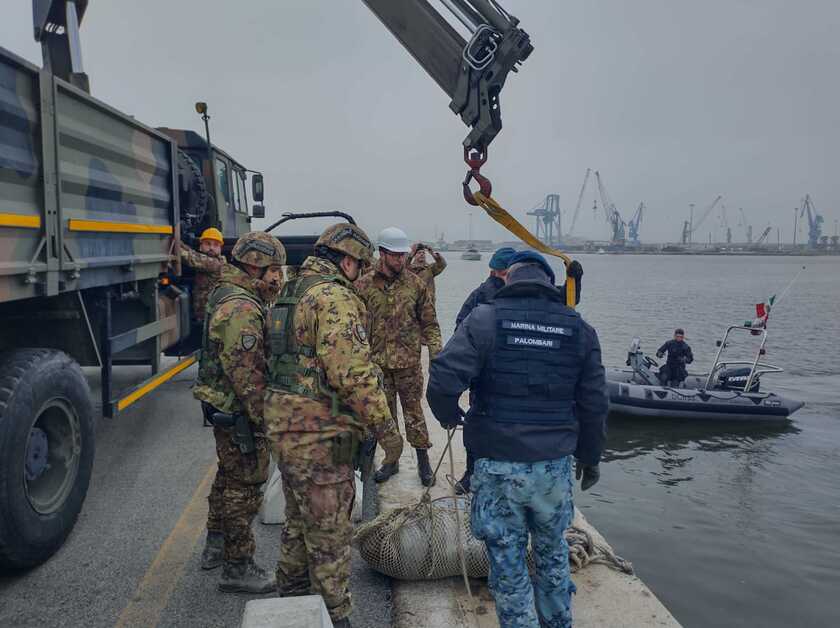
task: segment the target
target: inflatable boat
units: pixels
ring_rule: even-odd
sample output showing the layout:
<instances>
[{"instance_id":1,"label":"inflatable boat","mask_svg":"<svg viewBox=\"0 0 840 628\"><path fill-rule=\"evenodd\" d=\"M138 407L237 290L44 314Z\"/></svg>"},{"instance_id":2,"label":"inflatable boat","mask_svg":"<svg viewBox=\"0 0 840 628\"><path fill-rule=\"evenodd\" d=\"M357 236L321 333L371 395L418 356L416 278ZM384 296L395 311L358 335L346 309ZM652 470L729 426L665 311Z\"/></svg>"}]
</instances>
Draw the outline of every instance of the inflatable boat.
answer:
<instances>
[{"instance_id":1,"label":"inflatable boat","mask_svg":"<svg viewBox=\"0 0 840 628\"><path fill-rule=\"evenodd\" d=\"M761 377L767 374L784 372L782 368L762 362L766 340L766 330L743 326L730 326L718 344L718 349L712 369L705 375L691 375L678 387L663 385L659 378L659 365L655 360L642 352L638 338L633 339L626 363L630 368L607 368L606 373L609 392L610 413L639 417L696 420L743 421L788 421L790 416L805 404L800 401L792 400L761 389ZM724 360L722 351L730 345L732 334L746 332L753 336L762 336L754 360Z\"/></svg>"}]
</instances>

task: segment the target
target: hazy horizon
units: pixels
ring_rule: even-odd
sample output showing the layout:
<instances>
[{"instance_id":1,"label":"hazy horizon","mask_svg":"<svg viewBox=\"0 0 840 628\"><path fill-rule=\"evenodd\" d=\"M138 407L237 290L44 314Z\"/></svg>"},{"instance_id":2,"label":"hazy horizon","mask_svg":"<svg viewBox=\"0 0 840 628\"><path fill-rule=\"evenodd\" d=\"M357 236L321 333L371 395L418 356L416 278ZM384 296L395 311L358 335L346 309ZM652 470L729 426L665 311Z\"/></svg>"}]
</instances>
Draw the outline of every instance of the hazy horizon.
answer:
<instances>
[{"instance_id":1,"label":"hazy horizon","mask_svg":"<svg viewBox=\"0 0 840 628\"><path fill-rule=\"evenodd\" d=\"M586 168L600 171L608 191L626 221L643 200L647 209L641 230L641 241L675 242L694 202L696 216L721 193L735 241L744 241L737 210L742 207L757 238L767 224L781 228L783 242L791 241L794 209L808 192L825 220L823 234L834 235L840 215L840 189L835 172L840 134L839 89L831 78L840 66L840 4L819 0L793 4L779 0L715 0L697 5L663 0L568 2L501 0L531 36L535 50L520 72L510 77L501 96L504 128L492 146L485 172L494 182L494 196L530 229L534 223L525 213L552 192L571 215ZM320 2L254 0L246 4L150 0L142 3L91 2L82 29L83 56L94 96L150 125L203 130L192 104L199 99L209 102L213 141L245 164L265 173L268 218L264 224L286 211L346 210L372 233L392 224L405 228L411 238L429 240L442 231L450 241L467 237L468 212L473 211L473 238L507 240L513 237L461 199L461 142L468 130L448 109L448 98L360 1ZM40 51L31 35L31 2L9 1L0 28L0 46L41 65ZM602 213L593 218L592 205L597 190L592 179L584 200L575 235L606 240L610 231ZM704 242L720 220L716 210L694 237ZM295 229L316 232L323 223L308 223Z\"/></svg>"}]
</instances>

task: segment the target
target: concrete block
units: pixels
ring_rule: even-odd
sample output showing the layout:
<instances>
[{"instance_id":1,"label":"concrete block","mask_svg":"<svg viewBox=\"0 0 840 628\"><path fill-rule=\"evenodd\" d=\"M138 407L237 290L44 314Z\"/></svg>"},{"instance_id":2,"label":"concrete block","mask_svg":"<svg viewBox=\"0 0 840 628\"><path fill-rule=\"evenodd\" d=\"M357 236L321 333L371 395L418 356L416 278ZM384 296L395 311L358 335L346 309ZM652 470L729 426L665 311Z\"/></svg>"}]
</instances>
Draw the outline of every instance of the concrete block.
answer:
<instances>
[{"instance_id":1,"label":"concrete block","mask_svg":"<svg viewBox=\"0 0 840 628\"><path fill-rule=\"evenodd\" d=\"M240 628L334 628L321 595L310 595L297 597L260 599L247 602Z\"/></svg>"}]
</instances>

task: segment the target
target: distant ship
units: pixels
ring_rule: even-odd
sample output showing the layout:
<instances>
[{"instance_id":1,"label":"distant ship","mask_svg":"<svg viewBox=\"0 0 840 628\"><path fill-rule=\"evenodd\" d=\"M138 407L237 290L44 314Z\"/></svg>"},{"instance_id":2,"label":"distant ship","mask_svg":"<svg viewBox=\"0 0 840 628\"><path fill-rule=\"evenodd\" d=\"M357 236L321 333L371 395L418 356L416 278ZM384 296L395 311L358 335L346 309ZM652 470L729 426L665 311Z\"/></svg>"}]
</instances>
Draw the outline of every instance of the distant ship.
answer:
<instances>
[{"instance_id":1,"label":"distant ship","mask_svg":"<svg viewBox=\"0 0 840 628\"><path fill-rule=\"evenodd\" d=\"M479 261L482 257L480 252L476 248L472 247L462 253L461 258L464 260L475 261Z\"/></svg>"},{"instance_id":2,"label":"distant ship","mask_svg":"<svg viewBox=\"0 0 840 628\"><path fill-rule=\"evenodd\" d=\"M481 254L472 242L472 212L469 215L468 239L470 242L470 246L462 253L461 258L464 260L473 261L477 261L481 260Z\"/></svg>"}]
</instances>

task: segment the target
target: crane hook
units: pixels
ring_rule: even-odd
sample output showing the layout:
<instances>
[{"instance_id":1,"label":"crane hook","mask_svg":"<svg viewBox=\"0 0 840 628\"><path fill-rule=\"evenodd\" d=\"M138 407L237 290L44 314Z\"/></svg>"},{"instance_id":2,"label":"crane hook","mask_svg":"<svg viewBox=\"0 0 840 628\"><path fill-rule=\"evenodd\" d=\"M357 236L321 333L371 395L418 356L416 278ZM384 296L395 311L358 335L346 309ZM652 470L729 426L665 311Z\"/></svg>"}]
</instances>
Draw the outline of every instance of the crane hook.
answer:
<instances>
[{"instance_id":1,"label":"crane hook","mask_svg":"<svg viewBox=\"0 0 840 628\"><path fill-rule=\"evenodd\" d=\"M465 201L471 205L478 206L478 202L476 201L470 188L470 181L474 179L479 186L479 190L484 196L489 197L492 195L492 184L489 179L480 173L480 169L486 161L488 156L487 149L470 148L464 147L464 161L470 167L462 184L463 190L463 194Z\"/></svg>"}]
</instances>

